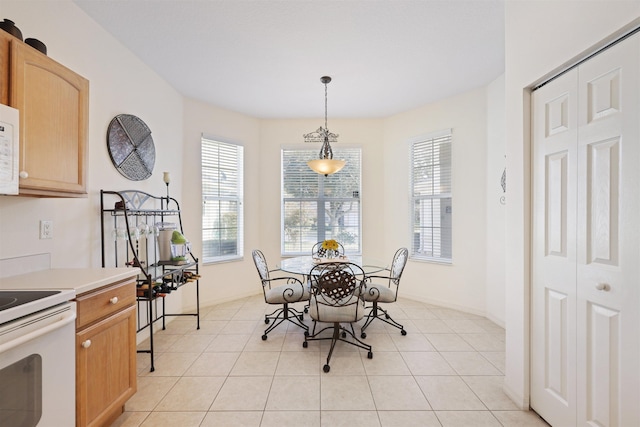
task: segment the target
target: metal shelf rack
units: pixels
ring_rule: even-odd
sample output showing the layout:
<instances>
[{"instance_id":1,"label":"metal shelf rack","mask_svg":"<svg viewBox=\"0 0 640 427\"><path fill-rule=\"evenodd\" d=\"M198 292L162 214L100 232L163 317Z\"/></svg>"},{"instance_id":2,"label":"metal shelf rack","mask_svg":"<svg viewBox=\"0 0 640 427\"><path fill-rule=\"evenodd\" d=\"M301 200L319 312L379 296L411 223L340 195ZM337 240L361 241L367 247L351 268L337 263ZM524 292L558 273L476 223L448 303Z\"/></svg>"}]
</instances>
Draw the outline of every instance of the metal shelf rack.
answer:
<instances>
[{"instance_id":1,"label":"metal shelf rack","mask_svg":"<svg viewBox=\"0 0 640 427\"><path fill-rule=\"evenodd\" d=\"M137 280L137 333L149 328L149 348L137 352L150 354L150 371L154 372L154 340L153 333L154 323L161 320L163 331L166 327L165 318L171 316L196 316L196 329L200 329L199 272L199 260L189 251L183 261L160 260L160 249L158 240L159 228L171 221L177 231L183 232L180 207L175 198L158 196L135 190L115 191L100 190L102 267L110 266L140 268ZM189 283L194 283L196 288L196 313L166 313L165 299L170 293ZM141 307L145 307L145 314L141 316Z\"/></svg>"}]
</instances>

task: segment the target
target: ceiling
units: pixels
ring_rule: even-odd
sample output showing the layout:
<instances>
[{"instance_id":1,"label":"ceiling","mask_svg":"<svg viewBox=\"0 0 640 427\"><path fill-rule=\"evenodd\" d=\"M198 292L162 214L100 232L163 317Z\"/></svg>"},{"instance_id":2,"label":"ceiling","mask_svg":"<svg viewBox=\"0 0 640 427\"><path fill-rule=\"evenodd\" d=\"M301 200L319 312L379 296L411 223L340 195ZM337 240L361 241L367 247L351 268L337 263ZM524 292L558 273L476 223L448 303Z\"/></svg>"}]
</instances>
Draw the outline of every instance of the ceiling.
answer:
<instances>
[{"instance_id":1,"label":"ceiling","mask_svg":"<svg viewBox=\"0 0 640 427\"><path fill-rule=\"evenodd\" d=\"M319 78L328 74L333 80L328 86L328 114L330 118L365 118L386 117L485 85L504 72L504 0L73 0L77 5L184 96L257 118L314 118L324 116L324 87Z\"/></svg>"}]
</instances>

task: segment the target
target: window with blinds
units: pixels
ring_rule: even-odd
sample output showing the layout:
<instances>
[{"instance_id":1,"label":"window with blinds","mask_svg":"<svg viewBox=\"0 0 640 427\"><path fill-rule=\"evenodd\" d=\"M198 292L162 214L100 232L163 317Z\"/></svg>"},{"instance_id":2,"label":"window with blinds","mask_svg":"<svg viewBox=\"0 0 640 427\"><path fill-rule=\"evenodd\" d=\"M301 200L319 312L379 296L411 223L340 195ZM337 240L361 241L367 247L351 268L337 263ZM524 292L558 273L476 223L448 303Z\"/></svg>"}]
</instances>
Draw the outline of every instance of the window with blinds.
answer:
<instances>
[{"instance_id":1,"label":"window with blinds","mask_svg":"<svg viewBox=\"0 0 640 427\"><path fill-rule=\"evenodd\" d=\"M243 146L202 138L201 144L202 170L202 226L203 262L225 261L243 256Z\"/></svg>"},{"instance_id":2,"label":"window with blinds","mask_svg":"<svg viewBox=\"0 0 640 427\"><path fill-rule=\"evenodd\" d=\"M307 165L307 161L318 157L318 149L282 149L281 155L282 165L282 239L282 255L309 254L314 244L325 239L334 239L343 244L346 253L361 254L361 208L360 197L361 175L361 150L357 148L333 148L334 158L346 160L346 165L340 172L326 177L312 171Z\"/></svg>"},{"instance_id":3,"label":"window with blinds","mask_svg":"<svg viewBox=\"0 0 640 427\"><path fill-rule=\"evenodd\" d=\"M413 208L411 221L412 239L412 258L451 263L452 259L452 206L451 149L452 138L451 130L416 138L411 141L411 195Z\"/></svg>"}]
</instances>

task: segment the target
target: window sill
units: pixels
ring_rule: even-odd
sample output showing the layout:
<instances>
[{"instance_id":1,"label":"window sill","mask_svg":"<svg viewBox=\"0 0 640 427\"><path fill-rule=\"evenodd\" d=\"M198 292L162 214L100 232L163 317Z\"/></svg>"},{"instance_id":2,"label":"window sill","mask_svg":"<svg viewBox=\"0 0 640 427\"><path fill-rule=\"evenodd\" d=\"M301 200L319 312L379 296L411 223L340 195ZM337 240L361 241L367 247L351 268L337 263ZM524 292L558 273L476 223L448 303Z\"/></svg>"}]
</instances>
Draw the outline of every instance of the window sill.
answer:
<instances>
[{"instance_id":1,"label":"window sill","mask_svg":"<svg viewBox=\"0 0 640 427\"><path fill-rule=\"evenodd\" d=\"M452 260L448 259L424 258L426 257L411 257L410 255L409 260L414 261L426 263L445 265L453 265L453 264Z\"/></svg>"},{"instance_id":2,"label":"window sill","mask_svg":"<svg viewBox=\"0 0 640 427\"><path fill-rule=\"evenodd\" d=\"M245 257L241 256L232 256L234 257L229 257L210 259L203 260L202 263L203 266L208 265L227 263L229 263L239 261L243 261Z\"/></svg>"}]
</instances>

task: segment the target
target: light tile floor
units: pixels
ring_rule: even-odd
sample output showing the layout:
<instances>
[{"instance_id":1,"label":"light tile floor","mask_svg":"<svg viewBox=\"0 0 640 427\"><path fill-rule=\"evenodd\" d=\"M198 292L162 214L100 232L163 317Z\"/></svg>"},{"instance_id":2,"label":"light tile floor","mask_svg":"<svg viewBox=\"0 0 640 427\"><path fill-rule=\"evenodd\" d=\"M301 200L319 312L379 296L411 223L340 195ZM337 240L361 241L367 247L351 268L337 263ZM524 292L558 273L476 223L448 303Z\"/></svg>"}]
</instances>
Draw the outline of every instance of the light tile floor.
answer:
<instances>
[{"instance_id":1,"label":"light tile floor","mask_svg":"<svg viewBox=\"0 0 640 427\"><path fill-rule=\"evenodd\" d=\"M201 309L201 330L195 330L195 319L190 317L176 318L166 329L155 334L156 370L149 373L149 355L138 353L138 392L127 402L124 413L114 422L113 427L150 426L208 427L215 426L350 426L403 426L547 426L534 412L519 411L502 390L504 367L505 330L488 320L475 315L405 299L386 306L393 318L403 324L408 333L405 337L382 321L376 321L368 328L366 341L373 346L373 358L368 360L366 352L344 343L338 343L331 361L331 372L323 373L329 341L309 342L308 348L303 348L303 331L292 324L283 324L270 333L267 341L260 340L265 327L263 314L272 310L259 295ZM312 324L306 315L305 323Z\"/></svg>"}]
</instances>

